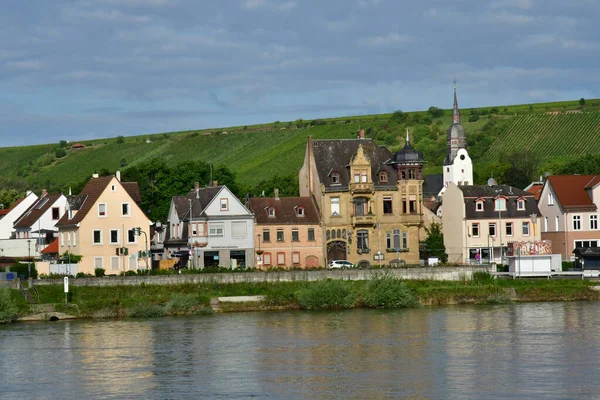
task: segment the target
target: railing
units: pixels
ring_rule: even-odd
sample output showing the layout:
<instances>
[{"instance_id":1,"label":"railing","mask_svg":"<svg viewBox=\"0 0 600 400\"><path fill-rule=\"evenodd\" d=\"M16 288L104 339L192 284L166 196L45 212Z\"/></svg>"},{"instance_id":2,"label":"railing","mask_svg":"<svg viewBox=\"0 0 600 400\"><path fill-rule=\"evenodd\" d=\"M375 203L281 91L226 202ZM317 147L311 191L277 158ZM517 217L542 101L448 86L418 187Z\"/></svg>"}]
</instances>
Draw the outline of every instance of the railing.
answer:
<instances>
[{"instance_id":1,"label":"railing","mask_svg":"<svg viewBox=\"0 0 600 400\"><path fill-rule=\"evenodd\" d=\"M350 183L349 188L350 192L355 193L370 193L374 191L374 187L373 183L361 182L359 183Z\"/></svg>"},{"instance_id":2,"label":"railing","mask_svg":"<svg viewBox=\"0 0 600 400\"><path fill-rule=\"evenodd\" d=\"M404 223L409 224L419 224L423 222L423 218L421 214L415 214L403 214L401 217Z\"/></svg>"},{"instance_id":3,"label":"railing","mask_svg":"<svg viewBox=\"0 0 600 400\"><path fill-rule=\"evenodd\" d=\"M372 215L365 215L361 216L353 215L352 218L352 223L354 226L359 225L374 225L376 221L376 217Z\"/></svg>"}]
</instances>

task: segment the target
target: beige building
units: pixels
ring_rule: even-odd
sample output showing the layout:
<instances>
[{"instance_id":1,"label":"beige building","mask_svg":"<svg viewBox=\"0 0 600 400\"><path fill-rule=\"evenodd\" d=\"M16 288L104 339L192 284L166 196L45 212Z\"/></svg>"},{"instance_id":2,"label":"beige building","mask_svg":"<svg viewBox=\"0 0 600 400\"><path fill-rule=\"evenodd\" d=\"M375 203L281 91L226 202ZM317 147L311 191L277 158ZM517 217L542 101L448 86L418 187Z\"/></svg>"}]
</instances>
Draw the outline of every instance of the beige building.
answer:
<instances>
[{"instance_id":1,"label":"beige building","mask_svg":"<svg viewBox=\"0 0 600 400\"><path fill-rule=\"evenodd\" d=\"M323 237L318 210L312 197L279 197L276 189L274 198L257 197L249 199L249 207L255 216L255 248L257 252L257 265L263 269L274 267L281 267L288 268L292 267L307 268L322 267L326 266L323 255Z\"/></svg>"},{"instance_id":2,"label":"beige building","mask_svg":"<svg viewBox=\"0 0 600 400\"><path fill-rule=\"evenodd\" d=\"M377 145L373 140L364 138L364 133L361 129L358 139L326 140L313 140L309 136L303 166L299 172L300 194L304 197L313 196L319 209L324 233L323 250L327 262L334 260L348 260L354 263L375 264L387 264L395 258L412 265L419 263L419 228L423 224L422 171L423 159L422 154L414 149L407 140L405 147L393 155L386 147Z\"/></svg>"},{"instance_id":3,"label":"beige building","mask_svg":"<svg viewBox=\"0 0 600 400\"><path fill-rule=\"evenodd\" d=\"M106 274L115 274L147 267L148 258L139 256L138 252L147 250L146 236L149 232L150 221L140 208L141 196L136 182L121 182L119 171L115 176L98 177L96 173L86 185L79 195L68 196L67 210L64 216L57 222L59 245L59 254L69 253L83 256L77 267L77 271L93 275L95 268L104 268ZM135 228L141 228L141 236L137 235Z\"/></svg>"},{"instance_id":4,"label":"beige building","mask_svg":"<svg viewBox=\"0 0 600 400\"><path fill-rule=\"evenodd\" d=\"M546 240L551 240L554 253L561 254L563 261L574 261L573 249L578 248L595 248L600 247L600 232L598 220L599 216L598 207L600 203L600 175L557 175L549 176L545 182L538 201L538 206L543 216L543 220L541 224L542 238Z\"/></svg>"},{"instance_id":5,"label":"beige building","mask_svg":"<svg viewBox=\"0 0 600 400\"><path fill-rule=\"evenodd\" d=\"M541 237L538 221L541 217L533 194L507 185L483 186L474 185L460 186L450 183L444 193L444 209L443 224L444 242L449 263L506 263L508 242L528 242L539 241Z\"/></svg>"}]
</instances>

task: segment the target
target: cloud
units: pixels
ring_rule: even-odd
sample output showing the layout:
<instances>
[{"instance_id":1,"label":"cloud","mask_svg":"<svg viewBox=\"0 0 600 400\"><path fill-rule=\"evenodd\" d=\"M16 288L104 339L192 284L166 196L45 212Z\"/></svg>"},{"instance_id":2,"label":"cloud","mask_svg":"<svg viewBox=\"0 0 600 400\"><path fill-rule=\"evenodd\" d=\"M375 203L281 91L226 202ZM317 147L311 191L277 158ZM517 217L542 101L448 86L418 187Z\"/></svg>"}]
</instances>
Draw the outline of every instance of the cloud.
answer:
<instances>
[{"instance_id":1,"label":"cloud","mask_svg":"<svg viewBox=\"0 0 600 400\"><path fill-rule=\"evenodd\" d=\"M407 35L401 35L397 33L391 33L385 36L379 36L362 39L359 40L359 44L367 46L386 46L391 45L404 44L410 42L410 37Z\"/></svg>"},{"instance_id":2,"label":"cloud","mask_svg":"<svg viewBox=\"0 0 600 400\"><path fill-rule=\"evenodd\" d=\"M96 9L91 11L73 8L64 8L62 14L65 19L83 19L94 20L103 22L136 23L147 23L151 22L151 18L144 15L128 15L118 10L100 10Z\"/></svg>"},{"instance_id":3,"label":"cloud","mask_svg":"<svg viewBox=\"0 0 600 400\"><path fill-rule=\"evenodd\" d=\"M503 11L503 12L492 14L490 14L483 16L484 21L493 23L497 24L520 25L528 24L532 23L535 19L530 16L522 14L516 14Z\"/></svg>"},{"instance_id":4,"label":"cloud","mask_svg":"<svg viewBox=\"0 0 600 400\"><path fill-rule=\"evenodd\" d=\"M491 9L506 8L517 8L525 10L530 9L534 7L534 0L496 0L491 3L490 7Z\"/></svg>"},{"instance_id":5,"label":"cloud","mask_svg":"<svg viewBox=\"0 0 600 400\"><path fill-rule=\"evenodd\" d=\"M268 8L276 11L283 12L287 12L291 10L296 7L296 1L285 1L287 2L273 1L273 2L265 0L246 0L243 5L243 8L250 10L254 10L262 8Z\"/></svg>"},{"instance_id":6,"label":"cloud","mask_svg":"<svg viewBox=\"0 0 600 400\"><path fill-rule=\"evenodd\" d=\"M23 61L10 61L5 63L5 66L10 69L27 71L40 70L43 68L43 63L39 61L35 60L25 60Z\"/></svg>"}]
</instances>

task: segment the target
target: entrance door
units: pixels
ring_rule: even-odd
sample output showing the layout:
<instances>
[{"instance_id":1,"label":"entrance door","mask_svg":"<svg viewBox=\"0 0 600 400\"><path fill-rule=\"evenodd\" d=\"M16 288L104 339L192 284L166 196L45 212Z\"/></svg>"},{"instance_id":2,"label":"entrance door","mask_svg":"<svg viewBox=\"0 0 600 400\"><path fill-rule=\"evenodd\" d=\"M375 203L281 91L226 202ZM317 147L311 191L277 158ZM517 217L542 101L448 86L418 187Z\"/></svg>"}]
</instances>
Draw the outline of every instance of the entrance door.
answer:
<instances>
[{"instance_id":1,"label":"entrance door","mask_svg":"<svg viewBox=\"0 0 600 400\"><path fill-rule=\"evenodd\" d=\"M327 262L334 260L346 260L346 242L342 241L332 241L327 244Z\"/></svg>"}]
</instances>

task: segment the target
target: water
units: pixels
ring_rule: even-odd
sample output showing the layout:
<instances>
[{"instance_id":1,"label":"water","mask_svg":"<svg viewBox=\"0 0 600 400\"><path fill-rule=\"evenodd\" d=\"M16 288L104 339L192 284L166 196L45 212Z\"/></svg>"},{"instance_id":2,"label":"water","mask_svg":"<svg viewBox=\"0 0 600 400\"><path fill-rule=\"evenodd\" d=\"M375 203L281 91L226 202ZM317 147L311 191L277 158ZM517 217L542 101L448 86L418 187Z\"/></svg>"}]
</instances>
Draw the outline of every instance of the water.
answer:
<instances>
[{"instance_id":1,"label":"water","mask_svg":"<svg viewBox=\"0 0 600 400\"><path fill-rule=\"evenodd\" d=\"M279 312L245 313L143 320L65 321L49 323L23 323L0 326L0 399L169 399L192 398L223 399L382 399L393 398L426 399L600 399L600 373L598 364L600 349L600 309L595 302L574 302L483 306L425 308L410 310L351 310L335 312Z\"/></svg>"}]
</instances>

